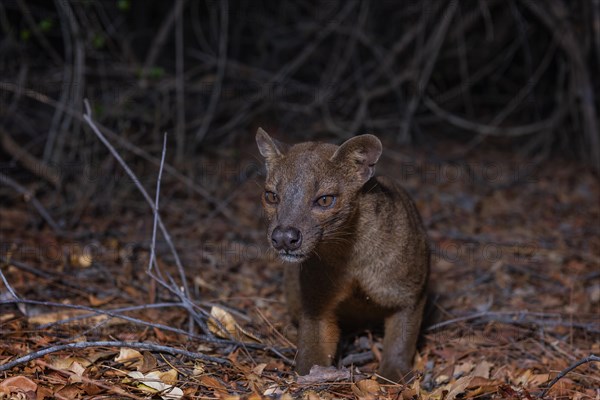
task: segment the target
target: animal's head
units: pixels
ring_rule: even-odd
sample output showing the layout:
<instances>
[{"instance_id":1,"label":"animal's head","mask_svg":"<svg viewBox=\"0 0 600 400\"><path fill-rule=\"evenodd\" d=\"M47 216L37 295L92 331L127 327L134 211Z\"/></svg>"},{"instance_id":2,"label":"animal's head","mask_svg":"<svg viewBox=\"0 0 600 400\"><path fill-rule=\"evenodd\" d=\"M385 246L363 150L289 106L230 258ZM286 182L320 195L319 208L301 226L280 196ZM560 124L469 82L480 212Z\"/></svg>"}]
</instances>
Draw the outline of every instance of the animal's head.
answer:
<instances>
[{"instance_id":1,"label":"animal's head","mask_svg":"<svg viewBox=\"0 0 600 400\"><path fill-rule=\"evenodd\" d=\"M349 239L348 222L355 213L357 193L373 175L374 167L382 152L382 145L379 139L372 135L362 135L351 138L339 146L331 144L312 142L299 143L291 146L272 139L263 129L259 128L256 135L256 140L260 153L265 159L267 173L262 202L269 225L267 235L269 241L282 260L289 262L302 262L312 254L319 243L335 242L340 243Z\"/></svg>"}]
</instances>

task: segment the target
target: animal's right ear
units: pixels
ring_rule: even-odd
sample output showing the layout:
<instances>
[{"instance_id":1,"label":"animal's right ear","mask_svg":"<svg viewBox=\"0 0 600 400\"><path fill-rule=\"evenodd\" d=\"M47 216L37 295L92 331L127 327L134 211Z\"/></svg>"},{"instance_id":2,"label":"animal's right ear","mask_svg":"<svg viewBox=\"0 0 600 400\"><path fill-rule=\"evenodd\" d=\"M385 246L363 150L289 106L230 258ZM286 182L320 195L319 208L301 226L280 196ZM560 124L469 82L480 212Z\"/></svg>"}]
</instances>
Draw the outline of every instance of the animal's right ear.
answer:
<instances>
[{"instance_id":1,"label":"animal's right ear","mask_svg":"<svg viewBox=\"0 0 600 400\"><path fill-rule=\"evenodd\" d=\"M266 131L259 127L256 134L256 141L260 154L268 161L278 158L282 157L287 149L287 145L271 138Z\"/></svg>"}]
</instances>

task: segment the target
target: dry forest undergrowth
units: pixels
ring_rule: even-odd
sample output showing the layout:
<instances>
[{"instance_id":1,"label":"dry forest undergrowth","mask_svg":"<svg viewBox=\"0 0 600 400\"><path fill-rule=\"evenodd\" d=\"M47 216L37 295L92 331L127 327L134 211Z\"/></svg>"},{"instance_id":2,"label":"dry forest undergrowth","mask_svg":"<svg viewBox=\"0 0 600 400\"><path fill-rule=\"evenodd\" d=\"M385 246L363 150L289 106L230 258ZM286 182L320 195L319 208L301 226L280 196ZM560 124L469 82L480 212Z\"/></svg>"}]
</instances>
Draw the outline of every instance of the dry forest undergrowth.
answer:
<instances>
[{"instance_id":1,"label":"dry forest undergrowth","mask_svg":"<svg viewBox=\"0 0 600 400\"><path fill-rule=\"evenodd\" d=\"M0 398L34 399L165 398L330 398L387 399L530 398L600 399L600 214L598 110L600 51L600 0L381 1L335 0L315 2L235 1L0 1L0 329ZM347 138L349 134L369 132L384 136L385 150L377 171L400 180L414 196L429 233L433 252L429 304L415 363L416 378L404 385L376 380L382 338L379 332L359 332L343 340L338 369L320 369L301 379L293 372L296 330L285 310L281 265L268 250L259 202L262 167L252 137L259 124L276 138ZM91 99L98 130L83 99ZM164 147L161 131L170 134Z\"/></svg>"},{"instance_id":2,"label":"dry forest undergrowth","mask_svg":"<svg viewBox=\"0 0 600 400\"><path fill-rule=\"evenodd\" d=\"M153 394L158 398L259 398L263 397L447 399L460 398L533 398L537 397L598 399L600 383L597 358L587 356L600 353L599 187L593 172L562 160L537 165L490 149L467 155L462 162L441 161L434 153L387 146L378 172L398 178L413 194L427 226L433 248L430 303L415 366L417 378L406 385L386 384L373 379L381 349L381 333L363 332L345 338L338 370L318 370L309 377L297 378L291 366L294 355L295 329L284 309L281 266L267 250L258 197L261 191L260 164L254 151L223 150L201 160L203 175L197 180L220 201L211 204L169 173L162 175L159 210L180 258L178 262L157 228L156 265L152 260L154 214L118 167L98 175L85 204L81 204L79 228L72 232L55 232L11 187L2 187L3 205L0 209L2 248L0 256L3 279L0 321L0 393L24 393L21 398L147 398ZM39 199L60 222L60 206L49 196ZM139 179L154 199L157 172ZM102 211L93 203L110 189L111 207ZM584 363L558 379L547 393L543 392L558 374L581 359ZM183 265L189 295L181 296L178 265ZM33 358L26 355L55 346L49 354ZM443 145L444 155L458 149Z\"/></svg>"}]
</instances>

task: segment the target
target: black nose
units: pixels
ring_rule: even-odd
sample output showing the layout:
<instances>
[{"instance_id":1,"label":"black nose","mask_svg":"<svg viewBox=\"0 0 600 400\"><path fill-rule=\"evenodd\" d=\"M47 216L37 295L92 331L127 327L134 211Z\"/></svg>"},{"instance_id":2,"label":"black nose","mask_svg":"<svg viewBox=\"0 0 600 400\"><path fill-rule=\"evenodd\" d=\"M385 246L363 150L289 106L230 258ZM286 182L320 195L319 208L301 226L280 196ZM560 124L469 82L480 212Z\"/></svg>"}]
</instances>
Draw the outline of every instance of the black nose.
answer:
<instances>
[{"instance_id":1,"label":"black nose","mask_svg":"<svg viewBox=\"0 0 600 400\"><path fill-rule=\"evenodd\" d=\"M279 226L272 231L271 238L273 246L276 250L286 250L290 251L298 249L301 245L302 241L302 236L301 232L297 229L293 227L289 227L283 228Z\"/></svg>"}]
</instances>

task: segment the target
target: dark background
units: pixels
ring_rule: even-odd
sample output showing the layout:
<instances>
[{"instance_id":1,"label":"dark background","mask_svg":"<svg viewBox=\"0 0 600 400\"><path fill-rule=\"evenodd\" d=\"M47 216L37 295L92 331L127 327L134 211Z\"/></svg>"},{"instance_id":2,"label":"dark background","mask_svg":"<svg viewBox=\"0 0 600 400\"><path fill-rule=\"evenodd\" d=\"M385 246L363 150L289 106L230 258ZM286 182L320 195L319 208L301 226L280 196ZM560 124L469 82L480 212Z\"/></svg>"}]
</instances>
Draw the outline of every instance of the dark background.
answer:
<instances>
[{"instance_id":1,"label":"dark background","mask_svg":"<svg viewBox=\"0 0 600 400\"><path fill-rule=\"evenodd\" d=\"M262 126L280 139L295 141L314 138L338 140L369 131L397 143L432 148L447 140L464 144L467 151L487 145L526 155L536 162L553 157L569 157L598 169L600 162L600 141L598 131L598 71L600 67L600 7L596 1L490 1L299 1L112 1L74 0L40 1L10 0L0 4L2 86L0 100L0 127L17 143L46 164L63 165L96 157L98 141L83 129L80 117L84 97L90 100L96 120L139 146L150 150L162 145L162 131L170 132L168 159L190 174L194 158L218 147L245 148L252 140L256 127Z\"/></svg>"}]
</instances>

